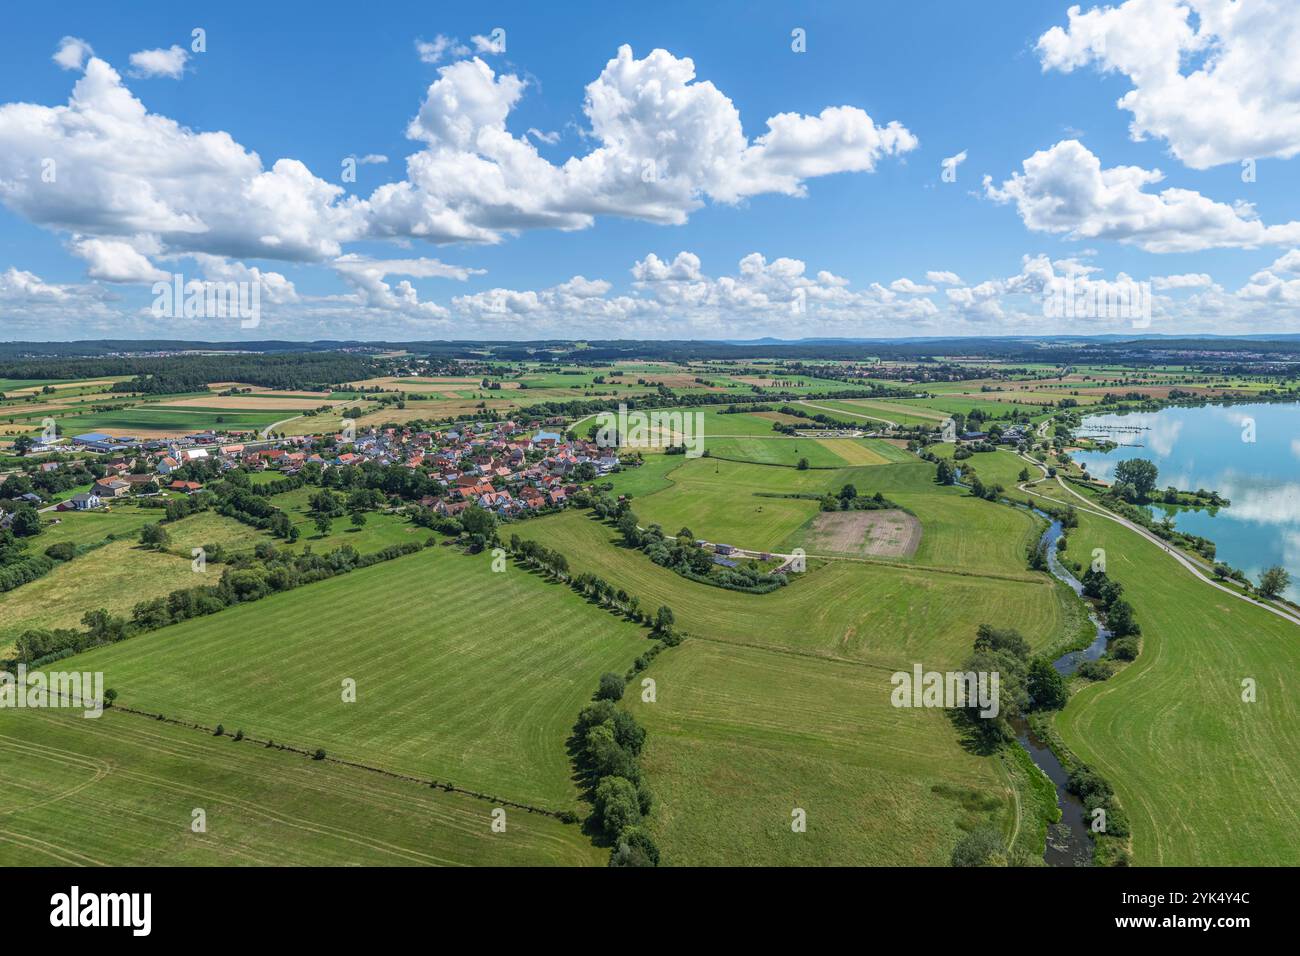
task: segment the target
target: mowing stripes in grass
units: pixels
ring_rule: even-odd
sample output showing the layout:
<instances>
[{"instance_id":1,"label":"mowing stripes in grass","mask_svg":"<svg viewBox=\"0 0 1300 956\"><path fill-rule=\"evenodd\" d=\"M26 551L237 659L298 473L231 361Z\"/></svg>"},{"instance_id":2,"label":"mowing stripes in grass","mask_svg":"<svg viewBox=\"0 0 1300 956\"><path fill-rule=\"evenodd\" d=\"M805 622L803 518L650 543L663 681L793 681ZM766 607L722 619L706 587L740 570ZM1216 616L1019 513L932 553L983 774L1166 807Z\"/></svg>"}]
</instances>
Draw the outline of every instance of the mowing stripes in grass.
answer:
<instances>
[{"instance_id":1,"label":"mowing stripes in grass","mask_svg":"<svg viewBox=\"0 0 1300 956\"><path fill-rule=\"evenodd\" d=\"M575 809L578 797L565 744L576 716L604 671L623 672L648 645L644 631L517 567L492 573L490 553L467 558L446 547L435 548L147 634L74 658L77 669L102 670L123 704L211 726L242 727L250 734L356 761L554 810ZM356 703L342 701L342 681L356 680Z\"/></svg>"}]
</instances>

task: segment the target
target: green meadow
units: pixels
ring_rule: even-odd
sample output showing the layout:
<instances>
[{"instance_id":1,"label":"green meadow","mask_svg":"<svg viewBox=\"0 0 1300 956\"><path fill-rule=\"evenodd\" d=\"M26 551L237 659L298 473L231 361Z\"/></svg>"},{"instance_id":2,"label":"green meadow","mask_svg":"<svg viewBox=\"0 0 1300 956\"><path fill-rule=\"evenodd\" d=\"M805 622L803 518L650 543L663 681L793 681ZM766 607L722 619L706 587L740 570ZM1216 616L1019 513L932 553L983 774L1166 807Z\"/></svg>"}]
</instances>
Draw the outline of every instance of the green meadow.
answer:
<instances>
[{"instance_id":1,"label":"green meadow","mask_svg":"<svg viewBox=\"0 0 1300 956\"><path fill-rule=\"evenodd\" d=\"M136 602L168 595L169 591L214 582L221 571L214 566L206 577L193 571L190 558L145 549L130 539L122 539L94 549L69 561L60 563L46 575L0 595L0 647L5 646L25 630L79 627L82 616L88 611L104 608L115 614L129 616Z\"/></svg>"},{"instance_id":2,"label":"green meadow","mask_svg":"<svg viewBox=\"0 0 1300 956\"><path fill-rule=\"evenodd\" d=\"M68 663L78 669L101 670L122 704L210 726L222 723L226 728L359 762L555 810L576 809L578 799L565 742L578 712L590 698L603 671L623 672L647 646L644 631L517 567L494 574L489 553L467 558L444 546L434 548L89 651ZM356 702L342 700L343 681L356 681Z\"/></svg>"},{"instance_id":3,"label":"green meadow","mask_svg":"<svg viewBox=\"0 0 1300 956\"><path fill-rule=\"evenodd\" d=\"M72 435L90 432L104 432L115 435L129 435L136 432L170 431L180 433L190 433L208 430L257 430L294 415L292 410L250 410L192 407L161 407L155 404L142 404L121 410L68 416L57 419L60 430L65 434Z\"/></svg>"},{"instance_id":4,"label":"green meadow","mask_svg":"<svg viewBox=\"0 0 1300 956\"><path fill-rule=\"evenodd\" d=\"M885 562L848 561L810 562L808 571L784 588L760 596L697 583L652 563L643 553L623 546L618 531L576 510L529 521L516 533L565 553L574 572L589 571L639 597L643 607L671 606L680 627L691 635L738 644L763 646L827 658L843 658L888 666L900 660L957 664L968 654L978 624L1002 622L1018 627L1035 646L1044 646L1064 634L1070 618L1049 578L1020 571L1019 576L991 577L957 571L934 571Z\"/></svg>"},{"instance_id":5,"label":"green meadow","mask_svg":"<svg viewBox=\"0 0 1300 956\"><path fill-rule=\"evenodd\" d=\"M491 832L490 802L243 741L221 738L111 709L95 720L74 711L0 710L0 774L6 782L0 793L0 866L214 865L336 866L601 865L606 857L575 827L541 815L508 809L506 833ZM204 811L205 832L192 830L195 809Z\"/></svg>"},{"instance_id":6,"label":"green meadow","mask_svg":"<svg viewBox=\"0 0 1300 956\"><path fill-rule=\"evenodd\" d=\"M629 693L630 707L649 732L642 763L659 802L649 822L667 865L945 865L963 831L986 822L1012 832L1014 799L998 762L966 753L942 711L892 707L890 668L812 659L761 649L690 639L659 657L647 673L656 681L656 701L643 704L636 692ZM806 833L792 830L796 809L806 813ZM889 649L901 669L911 667L902 647Z\"/></svg>"},{"instance_id":7,"label":"green meadow","mask_svg":"<svg viewBox=\"0 0 1300 956\"><path fill-rule=\"evenodd\" d=\"M863 427L869 427L886 420L905 426L935 426L941 424L948 416L942 413L915 406L898 404L888 401L858 399L824 400L818 399L807 402L804 407L812 414L841 412L843 420L857 423Z\"/></svg>"},{"instance_id":8,"label":"green meadow","mask_svg":"<svg viewBox=\"0 0 1300 956\"><path fill-rule=\"evenodd\" d=\"M1111 781L1130 820L1134 863L1147 866L1262 865L1293 866L1300 864L1300 811L1291 796L1300 785L1300 699L1294 689L1295 674L1300 673L1300 648L1295 625L1206 585L1177 564L1162 549L1109 520L1080 512L1080 527L1070 535L1068 555L1089 562L1095 547L1106 550L1107 573L1123 584L1142 629L1142 650L1137 660L1112 679L1083 687L1057 718L1056 725L1067 746ZM1254 681L1256 701L1243 702L1243 681Z\"/></svg>"}]
</instances>

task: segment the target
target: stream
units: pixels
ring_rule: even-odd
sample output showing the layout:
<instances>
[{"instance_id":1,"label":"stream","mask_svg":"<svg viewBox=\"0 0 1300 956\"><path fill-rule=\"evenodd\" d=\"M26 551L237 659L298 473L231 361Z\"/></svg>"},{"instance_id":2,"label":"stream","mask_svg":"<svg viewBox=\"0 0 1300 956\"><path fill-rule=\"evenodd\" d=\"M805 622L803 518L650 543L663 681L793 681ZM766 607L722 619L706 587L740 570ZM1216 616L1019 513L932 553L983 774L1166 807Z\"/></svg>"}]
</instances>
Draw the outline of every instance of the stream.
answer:
<instances>
[{"instance_id":1,"label":"stream","mask_svg":"<svg viewBox=\"0 0 1300 956\"><path fill-rule=\"evenodd\" d=\"M1044 860L1050 866L1067 867L1090 866L1093 846L1082 801L1067 789L1068 773L1048 744L1034 733L1023 717L1011 722L1019 741L1034 762L1054 784L1062 816L1058 822L1048 825ZM1050 523L1039 542L1045 546L1050 573L1068 586L1082 598L1083 585L1060 560L1056 546L1064 532L1062 523L1035 506L1032 511ZM1068 652L1053 661L1053 667L1064 677L1072 676L1083 662L1098 659L1105 653L1110 633L1090 609L1089 618L1096 631L1093 641L1085 648ZM961 469L957 468L958 486L970 488L961 481Z\"/></svg>"},{"instance_id":2,"label":"stream","mask_svg":"<svg viewBox=\"0 0 1300 956\"><path fill-rule=\"evenodd\" d=\"M1047 744L1036 736L1022 718L1014 722L1018 740L1030 755L1033 761L1054 783L1062 816L1060 821L1048 827L1045 860L1051 866L1090 866L1092 845L1083 805L1077 796L1067 790L1068 773ZM1105 651L1110 633L1090 610L1089 617L1096 630L1096 637L1086 648L1066 653L1052 663L1054 667L1063 676L1071 676L1083 662L1100 658ZM1063 532L1062 524L1044 512L1034 509L1036 513L1050 521L1050 525L1041 540L1045 545L1050 572L1082 597L1083 586L1062 563L1057 552L1057 543Z\"/></svg>"}]
</instances>

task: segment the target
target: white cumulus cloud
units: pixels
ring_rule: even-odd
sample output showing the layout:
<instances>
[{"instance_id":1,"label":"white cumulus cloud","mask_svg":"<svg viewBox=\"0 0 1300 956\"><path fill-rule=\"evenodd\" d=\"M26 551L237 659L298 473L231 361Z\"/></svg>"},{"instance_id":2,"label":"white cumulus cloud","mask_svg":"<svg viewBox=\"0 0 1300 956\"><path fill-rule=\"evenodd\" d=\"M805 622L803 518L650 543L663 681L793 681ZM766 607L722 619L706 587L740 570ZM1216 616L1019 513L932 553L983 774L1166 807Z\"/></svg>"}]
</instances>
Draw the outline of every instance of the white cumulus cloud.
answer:
<instances>
[{"instance_id":1,"label":"white cumulus cloud","mask_svg":"<svg viewBox=\"0 0 1300 956\"><path fill-rule=\"evenodd\" d=\"M1014 203L1026 227L1033 231L1067 235L1071 239L1108 239L1136 245L1150 252L1185 252L1216 248L1247 248L1300 242L1300 221L1273 226L1262 223L1248 203L1230 205L1212 200L1195 191L1171 187L1154 193L1146 188L1164 180L1163 172L1134 166L1102 167L1100 159L1077 140L1064 140L1047 149L1036 152L1022 163L1023 172L1017 172L997 187L990 176L984 176L985 196L999 203Z\"/></svg>"},{"instance_id":2,"label":"white cumulus cloud","mask_svg":"<svg viewBox=\"0 0 1300 956\"><path fill-rule=\"evenodd\" d=\"M133 75L144 78L161 76L178 79L182 76L189 57L188 52L178 45L173 45L167 49L151 49L132 53L129 58Z\"/></svg>"},{"instance_id":3,"label":"white cumulus cloud","mask_svg":"<svg viewBox=\"0 0 1300 956\"><path fill-rule=\"evenodd\" d=\"M1274 157L1288 158L1300 152L1300 5L1290 0L1129 0L1117 6L1095 7L1083 13L1077 4L1067 10L1068 26L1052 26L1036 43L1043 70L1071 71L1092 64L1102 71L1125 74L1133 86L1116 104L1133 115L1129 130L1134 141L1154 137L1167 141L1173 154L1189 167L1200 169L1251 158Z\"/></svg>"}]
</instances>

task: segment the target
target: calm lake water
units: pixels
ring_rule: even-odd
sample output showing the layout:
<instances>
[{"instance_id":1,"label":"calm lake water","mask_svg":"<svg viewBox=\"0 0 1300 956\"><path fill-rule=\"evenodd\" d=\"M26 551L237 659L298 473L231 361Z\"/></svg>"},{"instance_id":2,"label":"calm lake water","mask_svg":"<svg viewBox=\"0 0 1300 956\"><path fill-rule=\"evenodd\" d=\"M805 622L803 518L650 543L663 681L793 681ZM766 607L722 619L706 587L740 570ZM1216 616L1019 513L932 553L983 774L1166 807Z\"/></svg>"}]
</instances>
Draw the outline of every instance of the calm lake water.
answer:
<instances>
[{"instance_id":1,"label":"calm lake water","mask_svg":"<svg viewBox=\"0 0 1300 956\"><path fill-rule=\"evenodd\" d=\"M1078 434L1111 438L1122 446L1108 453L1078 453L1074 458L1094 476L1110 481L1117 463L1134 457L1150 460L1159 468L1158 487L1216 490L1232 501L1230 507L1210 511L1152 506L1157 520L1169 514L1179 530L1215 540L1218 558L1242 570L1256 583L1261 570L1279 563L1291 573L1292 583L1287 595L1292 601L1300 598L1300 404L1237 404L1185 408L1167 408L1156 412L1086 416Z\"/></svg>"}]
</instances>

